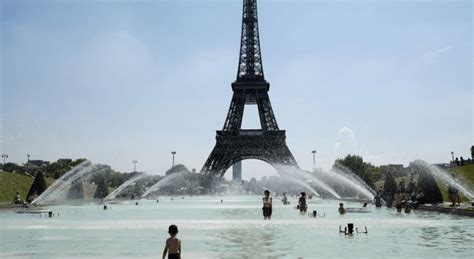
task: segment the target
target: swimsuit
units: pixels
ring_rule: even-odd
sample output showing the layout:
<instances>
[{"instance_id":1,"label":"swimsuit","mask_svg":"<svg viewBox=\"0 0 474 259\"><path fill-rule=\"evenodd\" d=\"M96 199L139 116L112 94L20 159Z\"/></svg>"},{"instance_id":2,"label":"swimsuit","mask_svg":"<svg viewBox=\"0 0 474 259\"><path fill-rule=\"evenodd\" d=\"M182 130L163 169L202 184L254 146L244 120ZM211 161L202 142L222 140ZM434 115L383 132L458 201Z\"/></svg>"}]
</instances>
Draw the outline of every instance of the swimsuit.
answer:
<instances>
[{"instance_id":1,"label":"swimsuit","mask_svg":"<svg viewBox=\"0 0 474 259\"><path fill-rule=\"evenodd\" d=\"M265 202L265 198L263 198L264 205L267 204L271 205L268 207L263 206L262 208L263 212L263 216L266 217L271 217L272 213L271 198L268 198L267 202L266 200Z\"/></svg>"},{"instance_id":2,"label":"swimsuit","mask_svg":"<svg viewBox=\"0 0 474 259\"><path fill-rule=\"evenodd\" d=\"M168 254L168 259L180 259L180 254L178 253L176 254Z\"/></svg>"}]
</instances>

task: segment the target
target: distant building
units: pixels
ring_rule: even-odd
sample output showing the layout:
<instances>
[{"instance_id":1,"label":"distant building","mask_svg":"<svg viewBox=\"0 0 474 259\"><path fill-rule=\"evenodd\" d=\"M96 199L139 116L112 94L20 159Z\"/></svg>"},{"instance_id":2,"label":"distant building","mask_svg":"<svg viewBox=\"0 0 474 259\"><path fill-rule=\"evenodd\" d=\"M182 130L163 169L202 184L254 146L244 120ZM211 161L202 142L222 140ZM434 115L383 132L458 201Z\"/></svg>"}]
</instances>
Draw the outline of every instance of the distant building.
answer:
<instances>
[{"instance_id":1,"label":"distant building","mask_svg":"<svg viewBox=\"0 0 474 259\"><path fill-rule=\"evenodd\" d=\"M238 182L242 181L242 161L240 161L238 162L233 164L233 178L232 176L233 181Z\"/></svg>"}]
</instances>

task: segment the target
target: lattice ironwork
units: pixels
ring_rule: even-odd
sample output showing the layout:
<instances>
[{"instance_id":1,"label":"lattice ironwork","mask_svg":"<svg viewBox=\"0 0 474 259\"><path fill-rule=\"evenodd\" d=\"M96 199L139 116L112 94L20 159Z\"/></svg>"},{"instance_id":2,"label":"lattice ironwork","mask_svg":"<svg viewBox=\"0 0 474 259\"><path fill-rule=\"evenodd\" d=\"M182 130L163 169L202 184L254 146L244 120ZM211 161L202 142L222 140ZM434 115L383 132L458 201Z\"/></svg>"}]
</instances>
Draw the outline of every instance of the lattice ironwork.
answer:
<instances>
[{"instance_id":1,"label":"lattice ironwork","mask_svg":"<svg viewBox=\"0 0 474 259\"><path fill-rule=\"evenodd\" d=\"M258 159L273 164L284 164L298 167L297 163L286 144L286 132L279 129L271 104L268 93L270 85L264 79L258 29L257 5L256 0L244 0L242 26L242 34L238 78L232 85L233 95L227 116L222 131L217 131L216 144L201 171L205 175L211 178L215 176L222 176L231 165L239 161L247 159ZM260 119L261 129L251 130L245 130L241 129L245 105L257 105Z\"/></svg>"},{"instance_id":2,"label":"lattice ironwork","mask_svg":"<svg viewBox=\"0 0 474 259\"><path fill-rule=\"evenodd\" d=\"M265 81L264 76L260 44L258 24L257 0L244 0L243 3L242 28L241 37L241 44L237 77L237 81L241 82L248 81Z\"/></svg>"}]
</instances>

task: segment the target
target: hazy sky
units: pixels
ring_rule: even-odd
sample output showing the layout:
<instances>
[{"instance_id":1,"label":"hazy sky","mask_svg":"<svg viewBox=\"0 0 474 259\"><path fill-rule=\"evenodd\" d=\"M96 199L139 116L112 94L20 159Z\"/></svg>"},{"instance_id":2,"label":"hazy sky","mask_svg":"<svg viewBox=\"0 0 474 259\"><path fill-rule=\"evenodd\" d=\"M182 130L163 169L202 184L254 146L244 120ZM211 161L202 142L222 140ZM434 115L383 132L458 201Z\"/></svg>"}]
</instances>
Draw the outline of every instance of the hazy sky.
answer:
<instances>
[{"instance_id":1,"label":"hazy sky","mask_svg":"<svg viewBox=\"0 0 474 259\"><path fill-rule=\"evenodd\" d=\"M45 1L1 0L1 134L0 151L9 155L8 161L24 163L29 152L31 159L55 160L64 157L76 158L85 157L97 163L105 163L120 171L132 171L132 160L138 160L137 169L162 175L171 165L171 150L177 151L176 161L199 171L215 144L215 131L222 128L232 95L230 83L236 79L241 23L242 0L148 1L63 0ZM331 1L278 1L262 0L258 3L265 78L271 83L270 96L279 127L287 131L287 143L302 168L312 168L311 150L317 150L317 167L329 168L337 157L350 153L360 154L372 164L407 163L418 158L431 162L448 162L452 151L467 158L473 141L472 14L473 8L471 1ZM270 167L262 162L244 163L244 178L270 173ZM247 109L244 124L248 129L258 126L256 109Z\"/></svg>"}]
</instances>

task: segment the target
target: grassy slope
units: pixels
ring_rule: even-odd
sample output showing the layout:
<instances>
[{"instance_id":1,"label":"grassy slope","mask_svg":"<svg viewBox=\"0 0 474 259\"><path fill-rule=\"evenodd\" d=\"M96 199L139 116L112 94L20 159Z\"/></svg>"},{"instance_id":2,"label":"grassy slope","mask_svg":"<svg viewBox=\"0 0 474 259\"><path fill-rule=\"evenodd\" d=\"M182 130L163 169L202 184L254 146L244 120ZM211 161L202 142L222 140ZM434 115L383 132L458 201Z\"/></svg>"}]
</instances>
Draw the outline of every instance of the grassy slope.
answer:
<instances>
[{"instance_id":1,"label":"grassy slope","mask_svg":"<svg viewBox=\"0 0 474 259\"><path fill-rule=\"evenodd\" d=\"M8 173L0 171L0 204L7 204L11 203L15 195L16 191L19 191L22 199L25 199L30 187L33 182L33 178L28 176L14 173ZM55 180L46 178L46 182L48 186Z\"/></svg>"},{"instance_id":2,"label":"grassy slope","mask_svg":"<svg viewBox=\"0 0 474 259\"><path fill-rule=\"evenodd\" d=\"M458 179L457 180L459 181L470 190L474 190L474 164L470 164L465 166L452 168L447 171L454 173L455 175ZM446 185L442 190L444 201L448 201L447 189ZM461 195L461 199L464 201L468 201L469 200Z\"/></svg>"},{"instance_id":3,"label":"grassy slope","mask_svg":"<svg viewBox=\"0 0 474 259\"><path fill-rule=\"evenodd\" d=\"M33 178L28 176L14 173L8 173L0 171L0 204L10 204L15 196L16 191L19 191L22 199L25 199L30 187L33 182ZM85 197L92 198L96 188L96 185L86 183L83 185ZM55 180L51 178L46 178L47 186L50 186ZM115 189L109 187L109 193Z\"/></svg>"}]
</instances>

